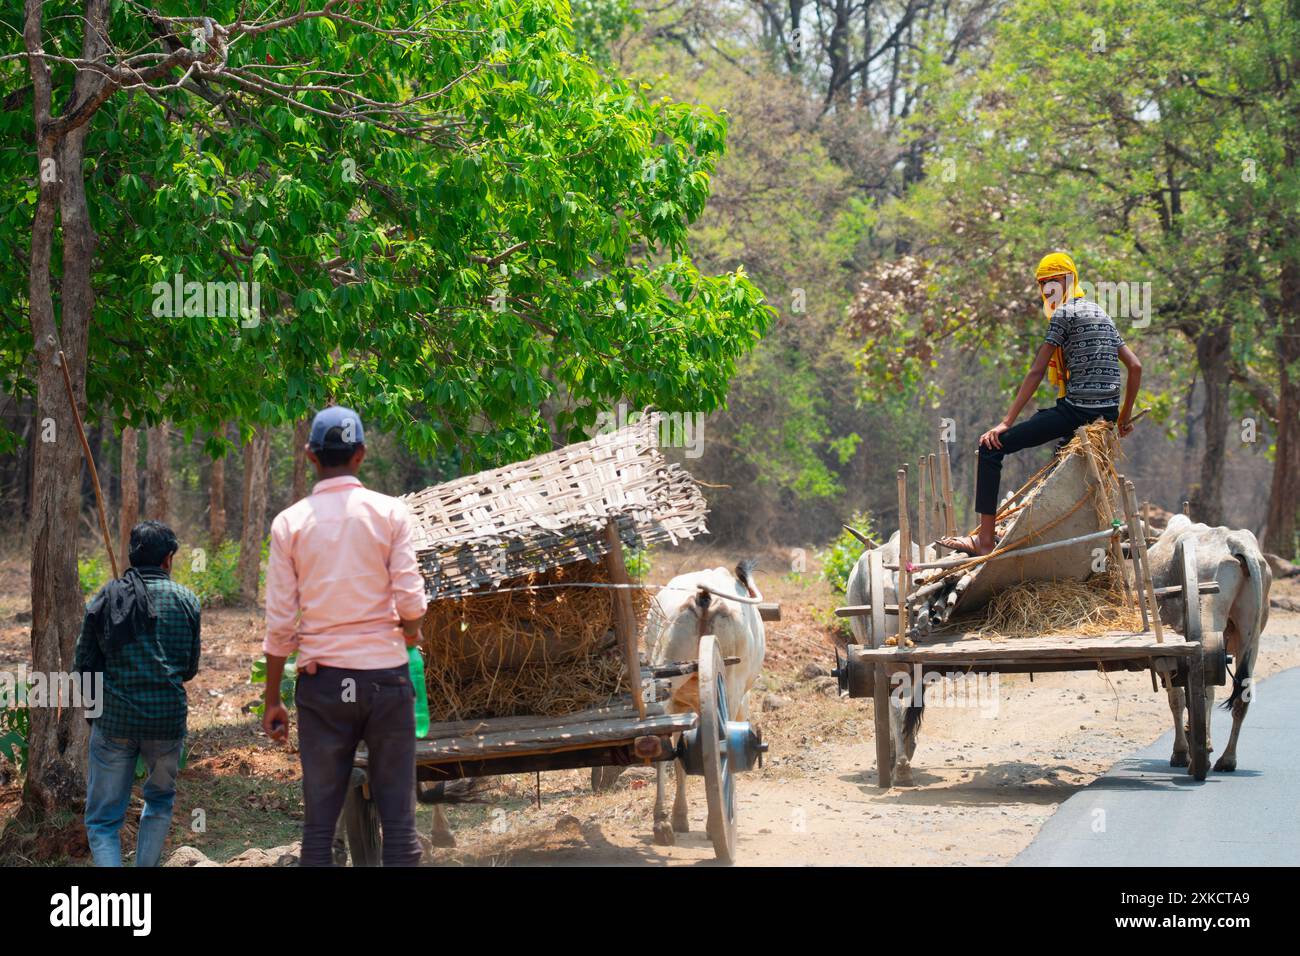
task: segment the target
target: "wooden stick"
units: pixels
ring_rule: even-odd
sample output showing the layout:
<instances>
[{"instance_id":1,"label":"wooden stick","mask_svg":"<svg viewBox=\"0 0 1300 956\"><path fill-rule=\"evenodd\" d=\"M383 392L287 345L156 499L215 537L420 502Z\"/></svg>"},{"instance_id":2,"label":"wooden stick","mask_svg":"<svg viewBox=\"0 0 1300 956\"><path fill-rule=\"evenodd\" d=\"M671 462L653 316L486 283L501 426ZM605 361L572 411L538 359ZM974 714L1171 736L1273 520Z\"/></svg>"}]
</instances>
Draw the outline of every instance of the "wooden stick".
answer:
<instances>
[{"instance_id":1,"label":"wooden stick","mask_svg":"<svg viewBox=\"0 0 1300 956\"><path fill-rule=\"evenodd\" d=\"M911 542L907 502L907 469L905 465L897 471L897 479L899 510L900 548L900 562L898 596L899 610L898 649L904 649L908 618L908 611L906 603L908 592L910 588L910 574L908 567L911 562Z\"/></svg>"},{"instance_id":2,"label":"wooden stick","mask_svg":"<svg viewBox=\"0 0 1300 956\"><path fill-rule=\"evenodd\" d=\"M940 447L941 484L944 503L944 535L954 535L956 531L956 517L954 507L950 457L947 442L942 440Z\"/></svg>"},{"instance_id":3,"label":"wooden stick","mask_svg":"<svg viewBox=\"0 0 1300 956\"><path fill-rule=\"evenodd\" d=\"M1130 509L1128 499L1124 489L1124 476L1119 475L1120 489L1120 504L1124 511L1126 519L1125 529L1128 535L1129 543L1129 557L1132 563L1134 582L1134 592L1141 615L1144 632L1150 628L1149 620L1139 556L1134 542L1137 535L1134 530L1136 526L1136 519Z\"/></svg>"},{"instance_id":4,"label":"wooden stick","mask_svg":"<svg viewBox=\"0 0 1300 956\"><path fill-rule=\"evenodd\" d=\"M99 522L114 578L119 576L118 567L107 523L102 491L93 457L90 450L75 397L64 353L61 349L58 353L58 363L61 369L66 391L87 466L89 471L96 500Z\"/></svg>"},{"instance_id":5,"label":"wooden stick","mask_svg":"<svg viewBox=\"0 0 1300 956\"><path fill-rule=\"evenodd\" d=\"M928 543L927 532L928 525L926 488L928 480L928 460L926 456L921 456L918 461L918 512L917 535L918 543L921 549L921 560L925 559L925 548Z\"/></svg>"},{"instance_id":6,"label":"wooden stick","mask_svg":"<svg viewBox=\"0 0 1300 956\"><path fill-rule=\"evenodd\" d=\"M628 589L619 588L614 591L616 618L616 632L623 650L629 688L635 701L639 718L646 719L646 705L640 688L640 664L638 656L635 614ZM607 547L606 561L611 581L616 584L630 584L623 557L622 546L616 519L612 517L607 520L605 532Z\"/></svg>"},{"instance_id":7,"label":"wooden stick","mask_svg":"<svg viewBox=\"0 0 1300 956\"><path fill-rule=\"evenodd\" d=\"M1158 643L1163 643L1163 633L1157 601L1154 592L1154 584L1151 576L1144 532L1140 529L1135 538L1130 530L1130 548L1133 549L1135 540L1142 578L1141 584L1144 601L1149 604L1151 625ZM1125 502L1126 513L1136 512L1136 496L1132 482L1121 477ZM1130 529L1134 525L1130 520Z\"/></svg>"},{"instance_id":8,"label":"wooden stick","mask_svg":"<svg viewBox=\"0 0 1300 956\"><path fill-rule=\"evenodd\" d=\"M1113 527L1057 541L1021 548L1016 547L982 556L985 562L1011 557L1019 557L1101 539L1115 534ZM914 563L909 566L911 571L934 569L947 569L961 566L975 560L974 556L964 555L958 558L952 558L939 561ZM897 570L899 565L886 565L886 570Z\"/></svg>"},{"instance_id":9,"label":"wooden stick","mask_svg":"<svg viewBox=\"0 0 1300 956\"><path fill-rule=\"evenodd\" d=\"M935 453L930 453L927 458L928 500L930 504L930 518L933 522L931 534L934 538L941 536L944 525L943 514L943 502L938 492L937 459ZM922 554L923 560L926 555Z\"/></svg>"}]
</instances>

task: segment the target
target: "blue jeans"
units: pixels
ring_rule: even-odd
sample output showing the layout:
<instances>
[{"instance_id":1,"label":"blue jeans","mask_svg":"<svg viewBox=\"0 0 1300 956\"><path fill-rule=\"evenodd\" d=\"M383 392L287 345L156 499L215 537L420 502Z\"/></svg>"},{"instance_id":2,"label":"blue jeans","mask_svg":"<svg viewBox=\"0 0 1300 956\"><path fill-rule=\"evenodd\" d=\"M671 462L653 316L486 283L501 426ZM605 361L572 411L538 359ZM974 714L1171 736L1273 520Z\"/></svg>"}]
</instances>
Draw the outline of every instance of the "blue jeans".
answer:
<instances>
[{"instance_id":1,"label":"blue jeans","mask_svg":"<svg viewBox=\"0 0 1300 956\"><path fill-rule=\"evenodd\" d=\"M136 856L136 867L158 866L172 817L176 781L183 740L136 740L105 736L94 723L90 735L85 822L89 844L96 867L118 867L122 866L120 832L132 793L137 757L143 758L148 775L143 786L144 808L139 823Z\"/></svg>"}]
</instances>

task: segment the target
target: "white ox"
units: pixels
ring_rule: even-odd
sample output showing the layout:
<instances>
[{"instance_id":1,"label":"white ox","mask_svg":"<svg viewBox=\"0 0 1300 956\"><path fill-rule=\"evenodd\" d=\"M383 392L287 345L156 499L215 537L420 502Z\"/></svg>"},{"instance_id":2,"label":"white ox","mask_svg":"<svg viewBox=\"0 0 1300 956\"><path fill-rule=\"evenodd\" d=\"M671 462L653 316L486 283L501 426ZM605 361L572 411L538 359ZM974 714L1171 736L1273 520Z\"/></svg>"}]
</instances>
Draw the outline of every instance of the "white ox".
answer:
<instances>
[{"instance_id":1,"label":"white ox","mask_svg":"<svg viewBox=\"0 0 1300 956\"><path fill-rule=\"evenodd\" d=\"M912 782L910 760L914 753L924 705L905 705L890 694L890 724L894 760L891 778L899 785L910 786ZM849 605L860 606L869 604L871 600L868 579L868 559L873 550L881 553L883 566L898 564L900 532L895 531L886 544L864 552L852 568L846 587L846 599ZM872 643L868 636L867 618L860 616L849 617L850 627L857 643L869 647ZM885 570L884 599L886 604L897 604L898 572ZM898 618L889 616L886 623L887 634L896 632ZM919 546L913 541L911 549L913 563L921 560ZM894 631L889 631L891 621Z\"/></svg>"},{"instance_id":2,"label":"white ox","mask_svg":"<svg viewBox=\"0 0 1300 956\"><path fill-rule=\"evenodd\" d=\"M1236 748L1240 731L1251 697L1250 683L1262 632L1267 622L1272 574L1254 535L1248 530L1235 530L1192 522L1185 514L1174 515L1149 552L1153 582L1157 588L1181 584L1182 542L1193 537L1195 541L1198 580L1218 582L1219 593L1207 596L1211 615L1204 627L1223 633L1227 653L1233 657L1233 691L1224 706L1232 709L1233 725L1229 742L1213 769L1226 773L1236 769ZM1189 762L1188 742L1183 717L1186 702L1183 688L1169 686L1169 698L1174 720L1175 739L1170 766L1187 766ZM1160 598L1161 620L1174 627L1182 627L1182 595ZM1215 685L1206 686L1206 715L1212 713ZM1207 727L1207 749L1211 749Z\"/></svg>"},{"instance_id":3,"label":"white ox","mask_svg":"<svg viewBox=\"0 0 1300 956\"><path fill-rule=\"evenodd\" d=\"M703 586L721 594L733 594L741 598L762 600L753 578L754 561L738 563L734 571L721 567L677 576L655 596L648 615L645 636L647 650L653 665L697 660L700 636L714 634L723 658L738 658L738 662L725 667L725 685L730 721L748 720L747 694L761 672L765 653L765 629L756 604L738 602L699 590ZM673 845L675 834L689 831L685 792L685 771L680 761L674 761L676 788L670 826L665 809L665 762L656 763L656 800L654 812L654 834L657 844ZM665 708L672 713L699 710L699 678L695 673L670 679L671 695Z\"/></svg>"}]
</instances>

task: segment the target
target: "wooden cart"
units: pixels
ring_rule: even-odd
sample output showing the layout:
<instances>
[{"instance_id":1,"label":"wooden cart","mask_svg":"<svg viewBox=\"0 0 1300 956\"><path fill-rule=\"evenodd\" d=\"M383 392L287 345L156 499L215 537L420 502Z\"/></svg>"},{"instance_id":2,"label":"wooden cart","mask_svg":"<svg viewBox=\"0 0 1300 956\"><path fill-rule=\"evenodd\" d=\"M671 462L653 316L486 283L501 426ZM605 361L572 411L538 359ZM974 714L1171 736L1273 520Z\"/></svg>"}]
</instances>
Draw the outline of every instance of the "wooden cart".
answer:
<instances>
[{"instance_id":1,"label":"wooden cart","mask_svg":"<svg viewBox=\"0 0 1300 956\"><path fill-rule=\"evenodd\" d=\"M749 723L734 721L725 690L724 662L713 634L701 637L697 659L650 667L643 664L623 547L678 541L704 532L705 500L691 475L659 454L655 418L648 416L632 426L528 460L434 486L406 498L416 522L416 549L432 602L490 592L506 580L580 561L602 562L609 582L585 586L612 588L613 635L623 663L623 693L597 707L557 716L521 715L432 723L428 735L416 742L416 780L425 783L484 776L653 763L682 759L687 773L704 777L708 814L707 831L719 861L732 862L737 844L734 774L754 767L765 747ZM346 834L354 865L376 865L380 858L380 824L367 781L367 753L359 749L344 810ZM670 679L696 673L699 677L699 713L667 713Z\"/></svg>"},{"instance_id":2,"label":"wooden cart","mask_svg":"<svg viewBox=\"0 0 1300 956\"><path fill-rule=\"evenodd\" d=\"M868 553L869 604L838 608L837 616L866 618L868 645L850 644L834 671L842 691L854 698L873 698L878 785L889 788L894 758L890 718L890 695L908 687L924 693L926 674L949 676L1062 671L1151 671L1153 689L1158 690L1156 675L1186 691L1190 730L1190 772L1197 781L1205 780L1209 767L1208 720L1204 690L1207 684L1226 685L1228 662L1222 634L1203 629L1199 595L1218 592L1218 583L1198 581L1194 542L1185 542L1181 551L1180 584L1155 590L1147 563L1145 532L1137 521L1132 485L1120 475L1113 492L1102 480L1093 460L1088 473L1107 500L1120 502L1126 521L1113 520L1112 527L1062 539L1021 549L1015 561L1022 567L1011 576L999 567L995 583L963 580L961 592L953 594L953 604L984 588L992 591L1025 574L1024 557L1075 552L1072 562L1087 558L1087 546L1108 541L1112 556L1132 565L1134 600L1140 602L1144 627L1139 633L1113 632L1098 636L1057 636L991 641L957 628L940 628L921 635L906 629L907 599L901 607L885 603L886 566L879 550ZM1166 633L1161 625L1156 597L1182 597L1182 635ZM937 502L941 524L952 534L950 480L945 454L940 461L946 500ZM904 470L899 472L902 554L910 554ZM923 565L904 561L898 580L900 593L910 596L909 573ZM1062 466L1042 484L1059 486L1080 478ZM920 513L924 522L925 466L922 462ZM1006 537L1024 533L1027 521L1013 525ZM1120 534L1128 535L1127 553L1120 547ZM1048 508L1048 525L1061 526Z\"/></svg>"},{"instance_id":3,"label":"wooden cart","mask_svg":"<svg viewBox=\"0 0 1300 956\"><path fill-rule=\"evenodd\" d=\"M624 766L682 759L688 774L703 776L707 806L707 832L719 861L732 863L736 849L736 814L734 774L752 768L766 747L748 722L732 721L725 691L724 662L713 635L705 635L699 645L699 660L641 669L641 705L628 694L608 706L559 717L513 717L433 724L427 737L416 743L417 780L426 783L460 778L608 766ZM359 750L344 812L347 839L354 866L378 866L381 854L379 817L367 787L365 750ZM667 713L657 698L665 695L667 678L698 672L700 677L700 713Z\"/></svg>"}]
</instances>

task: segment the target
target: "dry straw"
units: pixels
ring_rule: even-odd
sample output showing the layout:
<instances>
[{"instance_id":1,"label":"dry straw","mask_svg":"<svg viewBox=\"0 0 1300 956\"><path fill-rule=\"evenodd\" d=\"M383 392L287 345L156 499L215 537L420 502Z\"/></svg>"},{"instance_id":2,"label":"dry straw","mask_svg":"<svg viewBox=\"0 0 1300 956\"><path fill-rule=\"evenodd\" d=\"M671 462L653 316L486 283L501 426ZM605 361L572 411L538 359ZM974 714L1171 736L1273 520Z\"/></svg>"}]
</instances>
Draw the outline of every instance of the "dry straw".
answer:
<instances>
[{"instance_id":1,"label":"dry straw","mask_svg":"<svg viewBox=\"0 0 1300 956\"><path fill-rule=\"evenodd\" d=\"M431 720L442 721L526 715L555 716L605 704L627 690L623 662L614 633L614 590L580 586L585 583L609 583L604 563L580 562L502 582L503 590L431 603L423 625L425 667ZM644 615L648 599L645 591L631 591L638 620ZM505 590L567 583L579 586L527 590Z\"/></svg>"},{"instance_id":2,"label":"dry straw","mask_svg":"<svg viewBox=\"0 0 1300 956\"><path fill-rule=\"evenodd\" d=\"M1113 571L1086 580L1027 581L1007 589L993 597L984 608L973 628L981 638L997 640L1059 635L1098 636L1114 631L1141 631L1141 621L1138 611L1125 603L1119 581Z\"/></svg>"}]
</instances>

